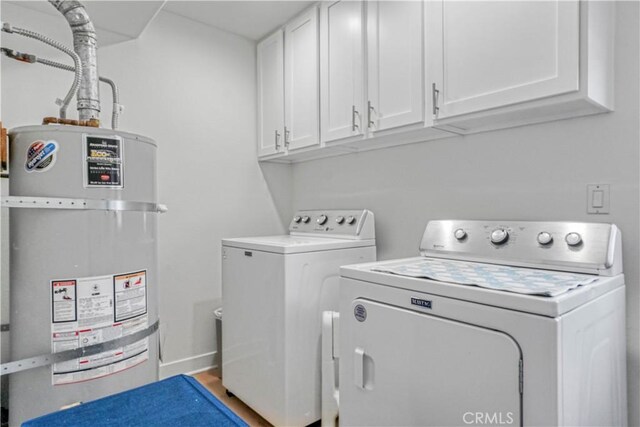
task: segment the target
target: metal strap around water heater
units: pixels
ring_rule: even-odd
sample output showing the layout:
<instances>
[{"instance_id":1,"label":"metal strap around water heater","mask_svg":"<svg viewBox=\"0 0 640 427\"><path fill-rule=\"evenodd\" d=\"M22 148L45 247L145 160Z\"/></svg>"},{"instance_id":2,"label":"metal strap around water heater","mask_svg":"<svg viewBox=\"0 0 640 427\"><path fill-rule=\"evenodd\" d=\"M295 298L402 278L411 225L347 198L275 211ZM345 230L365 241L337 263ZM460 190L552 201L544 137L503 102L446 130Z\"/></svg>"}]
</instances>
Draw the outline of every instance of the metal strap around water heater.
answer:
<instances>
[{"instance_id":1,"label":"metal strap around water heater","mask_svg":"<svg viewBox=\"0 0 640 427\"><path fill-rule=\"evenodd\" d=\"M159 319L157 321L145 329L123 337L101 343L75 349L44 355L37 356L6 363L0 365L0 376L6 375L31 369L63 362L68 361L101 353L106 351L113 350L135 343L151 335L159 329Z\"/></svg>"},{"instance_id":2,"label":"metal strap around water heater","mask_svg":"<svg viewBox=\"0 0 640 427\"><path fill-rule=\"evenodd\" d=\"M41 197L5 196L0 199L0 206L10 208L54 209L94 210L119 211L137 211L163 213L167 211L166 205L149 202L99 199L77 199L73 198Z\"/></svg>"}]
</instances>

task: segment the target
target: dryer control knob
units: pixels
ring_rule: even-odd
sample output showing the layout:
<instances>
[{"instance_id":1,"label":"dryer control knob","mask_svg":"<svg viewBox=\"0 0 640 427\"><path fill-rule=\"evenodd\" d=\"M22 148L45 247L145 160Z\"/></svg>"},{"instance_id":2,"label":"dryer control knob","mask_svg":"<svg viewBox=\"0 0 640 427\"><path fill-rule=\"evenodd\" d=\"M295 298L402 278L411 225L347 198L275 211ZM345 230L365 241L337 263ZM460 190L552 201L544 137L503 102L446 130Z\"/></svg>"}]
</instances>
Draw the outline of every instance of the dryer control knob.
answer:
<instances>
[{"instance_id":1,"label":"dryer control knob","mask_svg":"<svg viewBox=\"0 0 640 427\"><path fill-rule=\"evenodd\" d=\"M465 230L461 228L459 228L454 231L454 237L458 240L464 240L467 236L467 234Z\"/></svg>"},{"instance_id":2,"label":"dryer control knob","mask_svg":"<svg viewBox=\"0 0 640 427\"><path fill-rule=\"evenodd\" d=\"M572 246L577 246L581 244L582 242L582 238L580 234L576 232L570 232L565 236L565 240L568 245L574 247Z\"/></svg>"},{"instance_id":3,"label":"dryer control knob","mask_svg":"<svg viewBox=\"0 0 640 427\"><path fill-rule=\"evenodd\" d=\"M316 220L319 225L322 225L326 223L327 221L327 216L323 214L319 218L318 216L317 220Z\"/></svg>"},{"instance_id":4,"label":"dryer control knob","mask_svg":"<svg viewBox=\"0 0 640 427\"><path fill-rule=\"evenodd\" d=\"M342 224L346 221L345 220L344 216L337 216L335 222L336 220L336 223L341 225Z\"/></svg>"},{"instance_id":5,"label":"dryer control knob","mask_svg":"<svg viewBox=\"0 0 640 427\"><path fill-rule=\"evenodd\" d=\"M305 216L302 217L302 222L305 223L309 223L310 219L310 217L305 215Z\"/></svg>"},{"instance_id":6,"label":"dryer control knob","mask_svg":"<svg viewBox=\"0 0 640 427\"><path fill-rule=\"evenodd\" d=\"M502 228L498 228L498 229L493 230L490 237L492 243L498 245L505 243L508 239L509 235L508 231Z\"/></svg>"},{"instance_id":7,"label":"dryer control knob","mask_svg":"<svg viewBox=\"0 0 640 427\"><path fill-rule=\"evenodd\" d=\"M300 223L302 219L301 216L295 216L293 219L294 222L296 223Z\"/></svg>"},{"instance_id":8,"label":"dryer control knob","mask_svg":"<svg viewBox=\"0 0 640 427\"><path fill-rule=\"evenodd\" d=\"M356 222L356 218L353 216L348 216L346 220L347 224L352 225Z\"/></svg>"},{"instance_id":9,"label":"dryer control knob","mask_svg":"<svg viewBox=\"0 0 640 427\"><path fill-rule=\"evenodd\" d=\"M543 232L545 231L538 233L537 239L538 243L542 245L548 245L552 243L553 241L553 236L548 232Z\"/></svg>"}]
</instances>

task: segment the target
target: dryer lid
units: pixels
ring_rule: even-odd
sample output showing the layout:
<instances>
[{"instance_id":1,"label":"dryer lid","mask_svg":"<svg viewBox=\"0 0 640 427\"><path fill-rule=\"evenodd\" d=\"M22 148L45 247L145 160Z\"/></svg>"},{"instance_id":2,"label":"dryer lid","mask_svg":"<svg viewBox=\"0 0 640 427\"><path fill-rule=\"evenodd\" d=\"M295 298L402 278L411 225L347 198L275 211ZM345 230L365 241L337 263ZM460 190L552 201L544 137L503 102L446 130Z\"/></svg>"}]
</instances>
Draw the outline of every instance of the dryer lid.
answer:
<instances>
[{"instance_id":1,"label":"dryer lid","mask_svg":"<svg viewBox=\"0 0 640 427\"><path fill-rule=\"evenodd\" d=\"M622 274L611 277L580 275L594 278L592 282L555 296L543 296L517 293L483 287L473 286L417 277L404 276L380 270L391 270L425 261L424 257L413 258L344 266L340 268L341 277L368 282L375 286L384 286L412 291L417 295L424 294L436 295L461 300L507 309L515 310L550 317L557 317L624 285L624 278ZM529 269L533 272L544 274L555 273L554 271Z\"/></svg>"},{"instance_id":2,"label":"dryer lid","mask_svg":"<svg viewBox=\"0 0 640 427\"><path fill-rule=\"evenodd\" d=\"M410 277L430 279L441 282L470 286L475 286L490 289L527 295L536 295L548 297L557 296L582 286L586 286L598 280L598 276L527 268L523 268L476 262L466 262L426 257L417 261L390 267L376 267L371 270Z\"/></svg>"}]
</instances>

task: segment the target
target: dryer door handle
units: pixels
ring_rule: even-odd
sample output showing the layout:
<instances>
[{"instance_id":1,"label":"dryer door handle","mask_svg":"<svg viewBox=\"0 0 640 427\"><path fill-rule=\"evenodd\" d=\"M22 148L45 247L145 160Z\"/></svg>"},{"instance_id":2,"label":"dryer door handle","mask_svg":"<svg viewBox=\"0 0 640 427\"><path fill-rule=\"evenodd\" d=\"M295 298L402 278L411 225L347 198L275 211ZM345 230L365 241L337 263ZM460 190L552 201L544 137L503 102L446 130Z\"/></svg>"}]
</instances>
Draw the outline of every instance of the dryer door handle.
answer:
<instances>
[{"instance_id":1,"label":"dryer door handle","mask_svg":"<svg viewBox=\"0 0 640 427\"><path fill-rule=\"evenodd\" d=\"M363 348L356 348L354 352L354 381L356 386L360 388L364 389L365 385L364 380L365 382L364 373L364 358L365 356Z\"/></svg>"},{"instance_id":2,"label":"dryer door handle","mask_svg":"<svg viewBox=\"0 0 640 427\"><path fill-rule=\"evenodd\" d=\"M361 389L372 390L373 388L374 365L372 357L365 353L364 349L357 347L354 352L354 384Z\"/></svg>"}]
</instances>

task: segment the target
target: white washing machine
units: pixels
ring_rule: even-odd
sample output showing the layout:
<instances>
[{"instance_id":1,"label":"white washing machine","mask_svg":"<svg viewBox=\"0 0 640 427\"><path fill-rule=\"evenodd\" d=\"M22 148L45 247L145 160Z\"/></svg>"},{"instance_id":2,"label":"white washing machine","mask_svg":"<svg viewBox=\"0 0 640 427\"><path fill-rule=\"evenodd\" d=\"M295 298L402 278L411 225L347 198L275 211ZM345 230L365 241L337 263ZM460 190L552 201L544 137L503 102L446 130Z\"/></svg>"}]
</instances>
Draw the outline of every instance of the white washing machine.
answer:
<instances>
[{"instance_id":1,"label":"white washing machine","mask_svg":"<svg viewBox=\"0 0 640 427\"><path fill-rule=\"evenodd\" d=\"M342 267L340 293L340 421L341 425L431 426L470 425L585 426L623 426L627 424L626 378L625 296L620 233L615 225L582 223L465 221L429 221L421 243L421 257Z\"/></svg>"},{"instance_id":2,"label":"white washing machine","mask_svg":"<svg viewBox=\"0 0 640 427\"><path fill-rule=\"evenodd\" d=\"M289 225L290 235L229 239L222 240L222 291L224 315L222 341L224 386L272 424L279 426L301 426L310 424L320 419L320 356L322 311L338 309L339 266L376 260L374 214L367 210L298 211Z\"/></svg>"}]
</instances>

